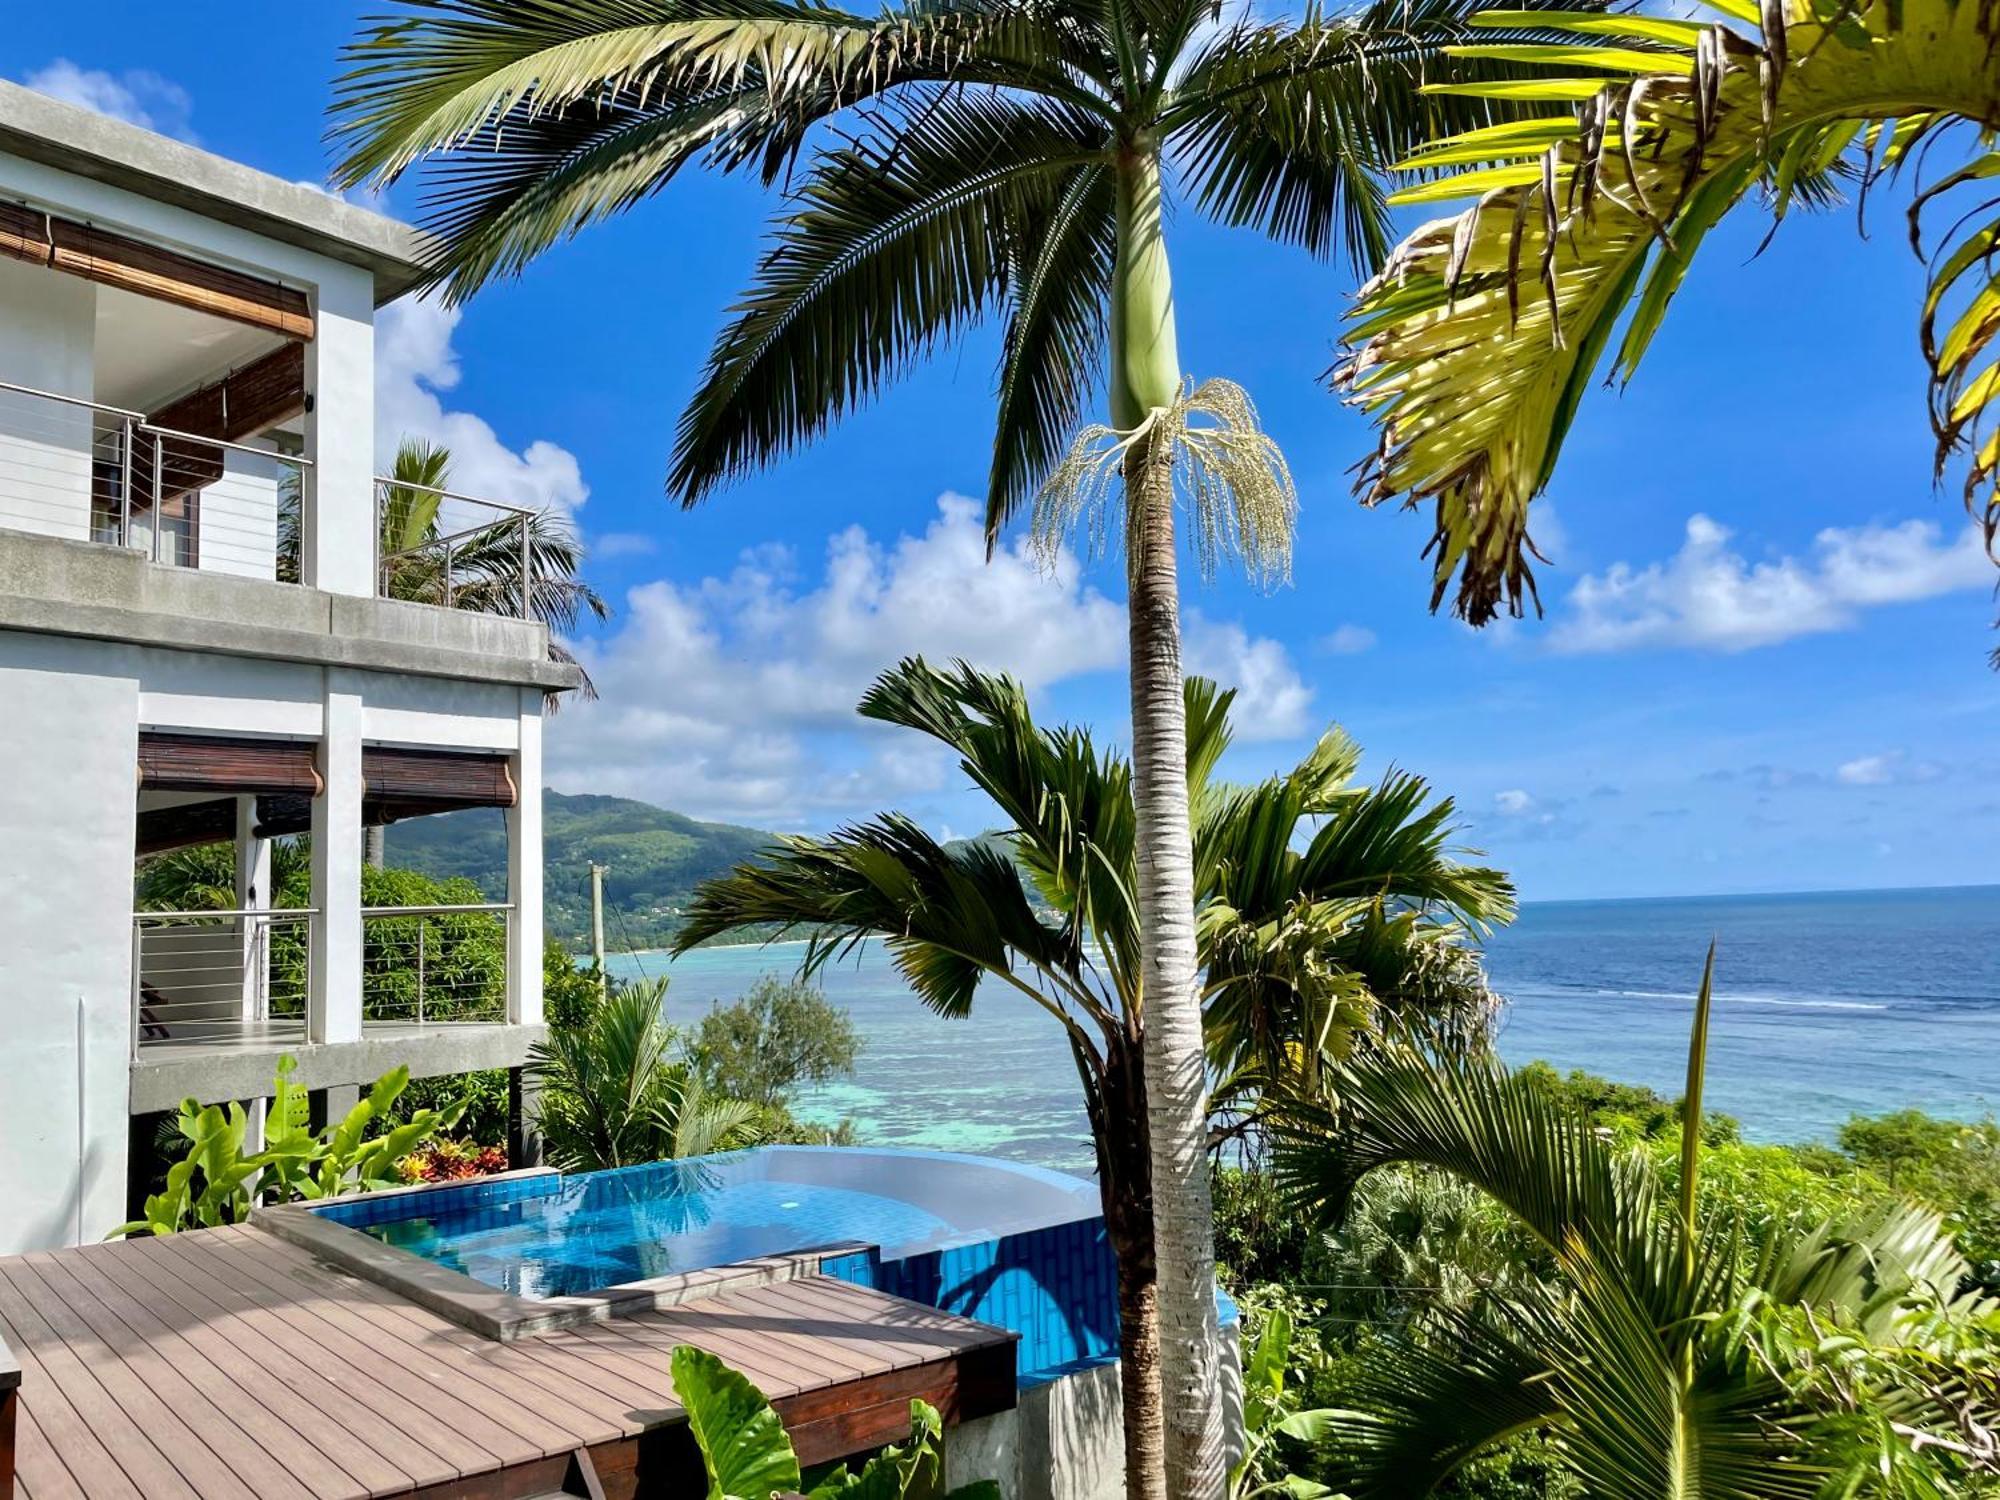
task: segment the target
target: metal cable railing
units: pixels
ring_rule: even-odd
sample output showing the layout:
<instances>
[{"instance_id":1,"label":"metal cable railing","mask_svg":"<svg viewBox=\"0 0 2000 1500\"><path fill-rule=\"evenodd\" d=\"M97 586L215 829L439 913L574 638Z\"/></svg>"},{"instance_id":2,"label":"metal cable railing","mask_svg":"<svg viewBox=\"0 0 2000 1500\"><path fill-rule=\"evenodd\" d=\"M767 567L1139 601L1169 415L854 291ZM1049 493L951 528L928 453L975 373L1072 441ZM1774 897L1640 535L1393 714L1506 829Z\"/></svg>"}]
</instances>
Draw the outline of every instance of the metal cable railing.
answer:
<instances>
[{"instance_id":1,"label":"metal cable railing","mask_svg":"<svg viewBox=\"0 0 2000 1500\"><path fill-rule=\"evenodd\" d=\"M376 481L377 588L379 596L528 619L534 617L535 569L533 534L535 510L379 476Z\"/></svg>"},{"instance_id":2,"label":"metal cable railing","mask_svg":"<svg viewBox=\"0 0 2000 1500\"><path fill-rule=\"evenodd\" d=\"M304 1039L310 978L311 925L318 912L306 909L238 909L222 911L139 912L133 916L133 1043L135 1052L170 1044L218 1044L245 1041L289 1042Z\"/></svg>"},{"instance_id":3,"label":"metal cable railing","mask_svg":"<svg viewBox=\"0 0 2000 1500\"><path fill-rule=\"evenodd\" d=\"M161 564L267 579L282 577L281 556L296 543L296 523L288 523L281 495L296 492L309 460L265 446L226 441L149 424L144 414L9 382L0 382L0 528L137 549Z\"/></svg>"},{"instance_id":4,"label":"metal cable railing","mask_svg":"<svg viewBox=\"0 0 2000 1500\"><path fill-rule=\"evenodd\" d=\"M507 903L363 909L363 1027L501 1023L507 1020L509 931L514 909Z\"/></svg>"}]
</instances>

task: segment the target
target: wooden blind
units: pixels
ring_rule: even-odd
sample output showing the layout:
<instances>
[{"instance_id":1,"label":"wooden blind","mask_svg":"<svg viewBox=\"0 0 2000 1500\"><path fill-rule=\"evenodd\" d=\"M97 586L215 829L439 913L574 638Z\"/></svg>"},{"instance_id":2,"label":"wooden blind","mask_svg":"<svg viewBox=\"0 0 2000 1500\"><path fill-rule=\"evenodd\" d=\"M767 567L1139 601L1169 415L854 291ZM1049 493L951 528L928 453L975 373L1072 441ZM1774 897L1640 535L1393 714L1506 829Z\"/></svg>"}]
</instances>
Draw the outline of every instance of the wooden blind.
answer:
<instances>
[{"instance_id":1,"label":"wooden blind","mask_svg":"<svg viewBox=\"0 0 2000 1500\"><path fill-rule=\"evenodd\" d=\"M312 339L316 327L305 292L72 220L52 218L16 205L0 207L0 250L72 274L301 340Z\"/></svg>"},{"instance_id":2,"label":"wooden blind","mask_svg":"<svg viewBox=\"0 0 2000 1500\"><path fill-rule=\"evenodd\" d=\"M212 791L220 793L299 792L317 796L324 787L315 765L315 747L311 742L255 739L157 732L141 732L137 770L142 790L179 791Z\"/></svg>"},{"instance_id":3,"label":"wooden blind","mask_svg":"<svg viewBox=\"0 0 2000 1500\"><path fill-rule=\"evenodd\" d=\"M52 247L48 232L48 216L20 205L0 203L0 254L44 265L49 263Z\"/></svg>"},{"instance_id":4,"label":"wooden blind","mask_svg":"<svg viewBox=\"0 0 2000 1500\"><path fill-rule=\"evenodd\" d=\"M367 801L389 804L426 804L424 810L480 806L513 807L518 797L506 756L479 752L363 747L364 796Z\"/></svg>"}]
</instances>

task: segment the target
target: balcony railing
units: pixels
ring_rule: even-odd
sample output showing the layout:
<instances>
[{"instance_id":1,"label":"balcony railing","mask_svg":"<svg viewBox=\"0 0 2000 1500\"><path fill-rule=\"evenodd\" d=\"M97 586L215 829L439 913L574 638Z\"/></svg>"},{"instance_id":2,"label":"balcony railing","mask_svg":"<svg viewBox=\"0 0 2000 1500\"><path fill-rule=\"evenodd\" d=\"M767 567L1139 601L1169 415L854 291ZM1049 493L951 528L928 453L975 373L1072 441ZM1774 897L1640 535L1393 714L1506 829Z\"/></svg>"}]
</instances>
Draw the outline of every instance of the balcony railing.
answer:
<instances>
[{"instance_id":1,"label":"balcony railing","mask_svg":"<svg viewBox=\"0 0 2000 1500\"><path fill-rule=\"evenodd\" d=\"M317 913L304 909L240 909L223 911L142 912L133 916L133 1042L135 1054L168 1044L222 1045L243 1042L293 1043L304 1039L310 978L311 925Z\"/></svg>"},{"instance_id":2,"label":"balcony railing","mask_svg":"<svg viewBox=\"0 0 2000 1500\"><path fill-rule=\"evenodd\" d=\"M0 381L0 528L138 549L158 563L265 579L284 578L287 549L297 552L296 524L287 524L285 495L296 496L308 460L263 447L214 439L150 424L145 414Z\"/></svg>"},{"instance_id":3,"label":"balcony railing","mask_svg":"<svg viewBox=\"0 0 2000 1500\"><path fill-rule=\"evenodd\" d=\"M446 906L364 908L363 1026L430 1026L466 1023L501 1023L507 1020L509 931L514 912L507 903Z\"/></svg>"},{"instance_id":4,"label":"balcony railing","mask_svg":"<svg viewBox=\"0 0 2000 1500\"><path fill-rule=\"evenodd\" d=\"M520 618L532 618L535 589L534 525L537 511L432 487L379 477L375 486L378 594L383 597Z\"/></svg>"}]
</instances>

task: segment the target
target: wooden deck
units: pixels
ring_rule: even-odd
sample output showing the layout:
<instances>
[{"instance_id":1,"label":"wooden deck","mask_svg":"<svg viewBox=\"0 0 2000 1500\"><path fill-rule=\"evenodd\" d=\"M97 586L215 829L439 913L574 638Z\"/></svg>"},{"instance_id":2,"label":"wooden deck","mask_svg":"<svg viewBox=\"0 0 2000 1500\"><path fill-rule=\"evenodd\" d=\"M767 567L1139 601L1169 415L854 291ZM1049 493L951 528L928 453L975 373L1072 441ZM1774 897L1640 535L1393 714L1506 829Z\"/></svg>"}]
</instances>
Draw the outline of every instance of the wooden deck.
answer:
<instances>
[{"instance_id":1,"label":"wooden deck","mask_svg":"<svg viewBox=\"0 0 2000 1500\"><path fill-rule=\"evenodd\" d=\"M777 1283L504 1344L486 1339L248 1225L0 1259L0 1337L21 1366L15 1433L16 1496L31 1500L357 1500L371 1496L480 1497L677 1495L701 1488L700 1468L667 1372L674 1347L693 1343L740 1369L773 1399L806 1463L858 1453L907 1434L909 1400L922 1396L956 1422L1013 1406L1015 1335L820 1276Z\"/></svg>"}]
</instances>

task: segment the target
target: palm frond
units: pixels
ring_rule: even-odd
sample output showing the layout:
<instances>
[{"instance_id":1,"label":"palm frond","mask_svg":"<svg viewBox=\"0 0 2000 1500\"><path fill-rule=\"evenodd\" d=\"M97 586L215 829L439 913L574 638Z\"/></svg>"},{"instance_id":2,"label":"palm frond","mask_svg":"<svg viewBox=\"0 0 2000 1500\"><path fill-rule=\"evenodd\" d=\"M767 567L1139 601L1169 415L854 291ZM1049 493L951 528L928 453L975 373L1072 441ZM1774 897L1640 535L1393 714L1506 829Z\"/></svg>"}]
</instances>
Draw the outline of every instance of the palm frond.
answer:
<instances>
[{"instance_id":1,"label":"palm frond","mask_svg":"<svg viewBox=\"0 0 2000 1500\"><path fill-rule=\"evenodd\" d=\"M1116 255L1115 186L1111 171L1100 163L1073 169L1045 215L1024 223L1007 277L1006 322L986 514L989 547L1019 508L1037 492L1061 458L1101 378L1102 352L1108 336L1107 296Z\"/></svg>"},{"instance_id":2,"label":"palm frond","mask_svg":"<svg viewBox=\"0 0 2000 1500\"><path fill-rule=\"evenodd\" d=\"M1741 14L1730 27L1650 17L1539 13L1536 22L1588 38L1590 46L1455 45L1454 56L1546 67L1536 80L1433 85L1433 94L1514 102L1572 101L1570 112L1488 126L1415 151L1403 165L1424 176L1474 163L1490 163L1397 193L1406 204L1476 197L1473 207L1416 231L1357 299L1347 336L1353 351L1333 380L1380 427L1379 449L1362 471L1362 499L1434 506L1433 608L1457 577L1457 612L1476 625L1535 596L1529 504L1546 486L1584 390L1617 337L1613 373L1631 378L1708 230L1758 185L1775 209L1819 196L1849 150L1873 151L1892 166L1955 114L1988 121L2000 110L2000 89L1983 63L1995 39L1989 11L1941 0L1912 13L1893 0L1872 0L1829 17L1799 0L1764 7L1762 34L1747 36ZM1966 501L1994 536L2000 505L1993 483L2000 442L1981 435L2000 380L1972 373L2000 325L1979 311L1975 293L1951 347L1929 345L1930 314L1983 252L1976 229L1943 259L1925 317L1940 461L1971 449ZM1502 29L1530 19L1517 10L1479 18Z\"/></svg>"}]
</instances>

